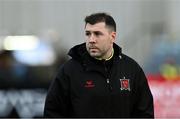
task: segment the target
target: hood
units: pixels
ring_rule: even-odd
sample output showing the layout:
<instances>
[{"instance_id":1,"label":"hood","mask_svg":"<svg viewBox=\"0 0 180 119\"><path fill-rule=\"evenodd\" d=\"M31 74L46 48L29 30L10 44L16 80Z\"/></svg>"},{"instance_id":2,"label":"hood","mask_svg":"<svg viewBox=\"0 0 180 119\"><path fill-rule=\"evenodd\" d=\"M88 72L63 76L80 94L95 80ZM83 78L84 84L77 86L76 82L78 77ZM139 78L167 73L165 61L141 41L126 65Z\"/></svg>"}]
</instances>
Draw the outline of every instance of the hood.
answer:
<instances>
[{"instance_id":1,"label":"hood","mask_svg":"<svg viewBox=\"0 0 180 119\"><path fill-rule=\"evenodd\" d=\"M69 50L68 55L72 57L72 58L81 62L86 58L88 57L86 56L90 56L86 49L86 44L84 43L77 45L73 47ZM114 51L114 55L120 57L118 56L122 54L121 50L121 46L120 48L117 44L114 43L113 45Z\"/></svg>"}]
</instances>

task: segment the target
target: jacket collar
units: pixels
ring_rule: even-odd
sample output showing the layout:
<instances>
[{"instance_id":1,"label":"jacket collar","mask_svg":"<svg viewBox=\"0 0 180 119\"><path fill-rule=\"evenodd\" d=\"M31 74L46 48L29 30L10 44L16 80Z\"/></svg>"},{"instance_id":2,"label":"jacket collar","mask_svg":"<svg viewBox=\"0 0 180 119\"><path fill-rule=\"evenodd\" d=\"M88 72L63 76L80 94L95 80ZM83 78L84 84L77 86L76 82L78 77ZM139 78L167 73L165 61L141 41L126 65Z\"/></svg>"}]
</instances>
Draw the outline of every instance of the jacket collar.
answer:
<instances>
[{"instance_id":1,"label":"jacket collar","mask_svg":"<svg viewBox=\"0 0 180 119\"><path fill-rule=\"evenodd\" d=\"M85 60L85 58L88 54L87 50L86 49L86 44L84 43L77 45L73 47L69 50L68 55L72 57L74 59L79 60L77 61L82 61L84 58ZM114 42L113 46L114 50L114 56L117 57L121 56L122 54L122 52L121 47L120 47L116 44Z\"/></svg>"},{"instance_id":2,"label":"jacket collar","mask_svg":"<svg viewBox=\"0 0 180 119\"><path fill-rule=\"evenodd\" d=\"M68 55L72 57L72 59L74 59L81 63L85 69L85 70L90 71L94 70L97 71L102 72L102 66L105 61L103 60L98 60L90 56L86 49L86 47L85 43L84 43L77 45L70 49L70 52L69 50ZM117 60L115 59L117 59L121 58L122 54L121 49L118 45L114 43L113 45L114 51L113 62Z\"/></svg>"}]
</instances>

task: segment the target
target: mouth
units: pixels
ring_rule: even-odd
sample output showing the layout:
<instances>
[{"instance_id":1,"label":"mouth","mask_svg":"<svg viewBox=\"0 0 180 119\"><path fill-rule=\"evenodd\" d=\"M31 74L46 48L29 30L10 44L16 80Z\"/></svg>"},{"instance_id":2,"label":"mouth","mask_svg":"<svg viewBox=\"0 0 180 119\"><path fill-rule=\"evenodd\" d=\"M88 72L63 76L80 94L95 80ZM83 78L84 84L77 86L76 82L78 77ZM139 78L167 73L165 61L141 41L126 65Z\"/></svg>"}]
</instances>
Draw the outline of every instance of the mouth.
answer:
<instances>
[{"instance_id":1,"label":"mouth","mask_svg":"<svg viewBox=\"0 0 180 119\"><path fill-rule=\"evenodd\" d=\"M91 49L97 49L99 48L93 47L88 48Z\"/></svg>"},{"instance_id":2,"label":"mouth","mask_svg":"<svg viewBox=\"0 0 180 119\"><path fill-rule=\"evenodd\" d=\"M89 46L89 49L99 49L95 46Z\"/></svg>"},{"instance_id":3,"label":"mouth","mask_svg":"<svg viewBox=\"0 0 180 119\"><path fill-rule=\"evenodd\" d=\"M90 52L95 52L99 50L100 49L93 44L90 44L89 43L88 48Z\"/></svg>"},{"instance_id":4,"label":"mouth","mask_svg":"<svg viewBox=\"0 0 180 119\"><path fill-rule=\"evenodd\" d=\"M99 49L95 47L94 47L90 47L89 50L91 51L95 51Z\"/></svg>"}]
</instances>

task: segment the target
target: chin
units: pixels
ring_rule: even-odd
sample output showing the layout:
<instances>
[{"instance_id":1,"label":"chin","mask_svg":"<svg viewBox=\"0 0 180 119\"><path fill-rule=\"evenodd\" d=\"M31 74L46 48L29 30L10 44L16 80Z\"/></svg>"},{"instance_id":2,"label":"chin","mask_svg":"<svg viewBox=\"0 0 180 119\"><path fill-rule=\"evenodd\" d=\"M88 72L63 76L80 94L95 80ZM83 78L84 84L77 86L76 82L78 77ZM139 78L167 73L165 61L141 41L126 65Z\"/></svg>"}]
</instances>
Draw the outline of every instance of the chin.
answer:
<instances>
[{"instance_id":1,"label":"chin","mask_svg":"<svg viewBox=\"0 0 180 119\"><path fill-rule=\"evenodd\" d=\"M90 53L90 56L95 58L99 58L100 56L98 54L94 53Z\"/></svg>"}]
</instances>

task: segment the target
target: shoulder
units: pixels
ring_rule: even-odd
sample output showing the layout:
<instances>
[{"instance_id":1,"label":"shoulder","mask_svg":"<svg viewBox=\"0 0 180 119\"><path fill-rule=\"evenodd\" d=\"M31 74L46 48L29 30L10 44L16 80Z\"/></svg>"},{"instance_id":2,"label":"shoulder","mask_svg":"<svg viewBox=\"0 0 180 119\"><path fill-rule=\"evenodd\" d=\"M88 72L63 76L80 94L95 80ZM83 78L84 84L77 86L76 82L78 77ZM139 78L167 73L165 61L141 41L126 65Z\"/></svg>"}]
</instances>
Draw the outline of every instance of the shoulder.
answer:
<instances>
[{"instance_id":1,"label":"shoulder","mask_svg":"<svg viewBox=\"0 0 180 119\"><path fill-rule=\"evenodd\" d=\"M141 66L139 65L137 61L136 61L132 58L124 54L122 54L122 61L124 65L125 63L126 67L133 68L140 70L141 70Z\"/></svg>"},{"instance_id":2,"label":"shoulder","mask_svg":"<svg viewBox=\"0 0 180 119\"><path fill-rule=\"evenodd\" d=\"M128 63L132 63L137 65L138 63L132 58L124 54L120 55L122 56L122 60Z\"/></svg>"},{"instance_id":3,"label":"shoulder","mask_svg":"<svg viewBox=\"0 0 180 119\"><path fill-rule=\"evenodd\" d=\"M72 69L72 68L80 66L82 64L80 62L72 58L70 59L66 62L64 64L64 68L66 69L70 69L68 68Z\"/></svg>"},{"instance_id":4,"label":"shoulder","mask_svg":"<svg viewBox=\"0 0 180 119\"><path fill-rule=\"evenodd\" d=\"M67 74L71 74L73 71L83 69L80 67L82 67L80 62L78 62L78 61L71 58L72 59L70 59L64 63L59 67L58 72L64 73Z\"/></svg>"}]
</instances>

